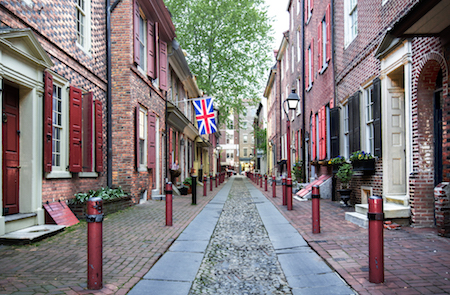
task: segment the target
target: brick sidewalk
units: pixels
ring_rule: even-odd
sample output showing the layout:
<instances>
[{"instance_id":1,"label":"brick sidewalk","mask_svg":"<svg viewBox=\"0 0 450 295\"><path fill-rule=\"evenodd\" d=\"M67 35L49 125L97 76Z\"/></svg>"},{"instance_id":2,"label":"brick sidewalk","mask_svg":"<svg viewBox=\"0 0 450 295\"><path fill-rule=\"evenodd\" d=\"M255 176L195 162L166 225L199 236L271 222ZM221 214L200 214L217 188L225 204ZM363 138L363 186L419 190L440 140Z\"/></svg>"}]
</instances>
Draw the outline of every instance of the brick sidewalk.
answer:
<instances>
[{"instance_id":1,"label":"brick sidewalk","mask_svg":"<svg viewBox=\"0 0 450 295\"><path fill-rule=\"evenodd\" d=\"M67 229L62 233L34 244L22 246L0 246L0 294L40 294L44 293L59 294L125 294L142 278L185 228L224 185L224 183L210 192L207 188L207 197L203 197L203 187L197 187L197 205L191 205L193 195L181 196L175 196L173 200L173 227L165 227L165 201L150 201L144 204L135 206L117 213L106 216L103 225L103 279L104 289L97 291L87 290L87 223L83 222Z\"/></svg>"},{"instance_id":2,"label":"brick sidewalk","mask_svg":"<svg viewBox=\"0 0 450 295\"><path fill-rule=\"evenodd\" d=\"M450 239L437 236L437 230L433 228L421 228L403 227L398 230L384 230L385 282L381 284L374 284L369 282L368 261L368 231L344 219L345 211L355 211L351 208L342 208L339 203L324 199L320 200L321 234L312 234L312 201L300 201L294 200L293 211L287 211L286 206L282 206L281 191L281 186L277 186L277 198L272 198L272 188L268 186L268 192L257 186L302 235L309 245L342 276L346 282L360 294L450 294Z\"/></svg>"}]
</instances>

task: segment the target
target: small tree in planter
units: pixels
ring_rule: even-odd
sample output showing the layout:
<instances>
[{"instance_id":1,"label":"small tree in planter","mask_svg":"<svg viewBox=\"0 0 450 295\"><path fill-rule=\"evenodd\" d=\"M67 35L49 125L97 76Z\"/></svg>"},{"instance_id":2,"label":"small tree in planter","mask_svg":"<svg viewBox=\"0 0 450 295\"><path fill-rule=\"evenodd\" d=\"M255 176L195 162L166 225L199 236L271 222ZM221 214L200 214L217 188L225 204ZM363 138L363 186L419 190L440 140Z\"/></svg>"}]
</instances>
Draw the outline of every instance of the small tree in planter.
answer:
<instances>
[{"instance_id":1,"label":"small tree in planter","mask_svg":"<svg viewBox=\"0 0 450 295\"><path fill-rule=\"evenodd\" d=\"M192 191L192 177L186 177L184 181L183 182L184 185L188 187L188 193L191 193Z\"/></svg>"},{"instance_id":2,"label":"small tree in planter","mask_svg":"<svg viewBox=\"0 0 450 295\"><path fill-rule=\"evenodd\" d=\"M349 183L353 175L353 169L351 164L347 163L343 163L339 168L338 173L337 171L336 176L339 180L341 184L341 189L337 191L339 192L341 196L341 200L343 201L345 206L349 206L347 202L350 198L350 195L352 190L347 187L349 187Z\"/></svg>"}]
</instances>

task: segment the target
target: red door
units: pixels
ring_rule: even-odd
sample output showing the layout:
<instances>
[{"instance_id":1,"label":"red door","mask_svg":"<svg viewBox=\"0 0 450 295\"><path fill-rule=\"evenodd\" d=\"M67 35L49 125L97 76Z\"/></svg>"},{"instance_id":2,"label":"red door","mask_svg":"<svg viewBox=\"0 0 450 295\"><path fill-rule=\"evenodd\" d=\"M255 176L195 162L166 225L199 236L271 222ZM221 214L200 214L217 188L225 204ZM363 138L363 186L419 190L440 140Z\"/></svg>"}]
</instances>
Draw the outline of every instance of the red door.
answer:
<instances>
[{"instance_id":1,"label":"red door","mask_svg":"<svg viewBox=\"0 0 450 295\"><path fill-rule=\"evenodd\" d=\"M19 213L19 141L19 89L4 84L3 91L3 110L2 119L3 125L2 129L3 151L3 211L4 215Z\"/></svg>"}]
</instances>

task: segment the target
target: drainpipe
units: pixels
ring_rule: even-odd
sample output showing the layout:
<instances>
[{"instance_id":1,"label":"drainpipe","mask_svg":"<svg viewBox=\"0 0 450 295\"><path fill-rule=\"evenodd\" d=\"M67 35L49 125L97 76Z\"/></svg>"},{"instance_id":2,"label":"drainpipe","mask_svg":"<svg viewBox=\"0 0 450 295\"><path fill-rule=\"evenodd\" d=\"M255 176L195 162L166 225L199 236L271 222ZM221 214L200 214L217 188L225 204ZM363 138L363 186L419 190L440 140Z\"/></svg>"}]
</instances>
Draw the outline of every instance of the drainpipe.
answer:
<instances>
[{"instance_id":1,"label":"drainpipe","mask_svg":"<svg viewBox=\"0 0 450 295\"><path fill-rule=\"evenodd\" d=\"M332 27L331 30L332 31L331 38L331 46L332 50L331 55L332 53L333 71L333 83L334 103L334 107L337 107L337 95L336 91L337 91L335 75L336 71L335 52L335 40L334 36L335 36L334 32L335 32L334 12L334 0L331 0L331 8L330 6L331 12L331 18L330 22Z\"/></svg>"},{"instance_id":2,"label":"drainpipe","mask_svg":"<svg viewBox=\"0 0 450 295\"><path fill-rule=\"evenodd\" d=\"M301 64L303 77L302 82L302 127L301 131L302 135L302 156L303 164L302 168L303 182L306 183L306 166L307 164L305 160L306 160L306 155L305 132L305 115L306 117L305 108L305 93L306 95L305 86L305 53L304 49L305 35L304 31L305 27L305 20L302 19L302 65ZM305 16L305 0L303 0L302 3L302 7L301 12L302 18Z\"/></svg>"}]
</instances>

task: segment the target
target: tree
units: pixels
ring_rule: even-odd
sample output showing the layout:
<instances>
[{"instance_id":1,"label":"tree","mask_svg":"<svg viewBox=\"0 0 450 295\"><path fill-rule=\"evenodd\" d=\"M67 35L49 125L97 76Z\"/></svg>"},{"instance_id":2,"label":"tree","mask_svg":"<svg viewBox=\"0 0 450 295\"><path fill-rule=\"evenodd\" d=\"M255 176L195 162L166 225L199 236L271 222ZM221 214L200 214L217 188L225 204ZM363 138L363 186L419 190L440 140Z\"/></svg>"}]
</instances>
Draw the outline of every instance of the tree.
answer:
<instances>
[{"instance_id":1,"label":"tree","mask_svg":"<svg viewBox=\"0 0 450 295\"><path fill-rule=\"evenodd\" d=\"M241 103L244 99L256 102L262 94L267 70L270 66L270 47L272 43L271 26L264 0L167 0L165 2L171 13L176 29L177 38L187 55L187 60L192 72L196 76L199 87L208 95L215 97L218 104L220 115L219 122L223 125L231 112L240 114L245 106Z\"/></svg>"}]
</instances>

